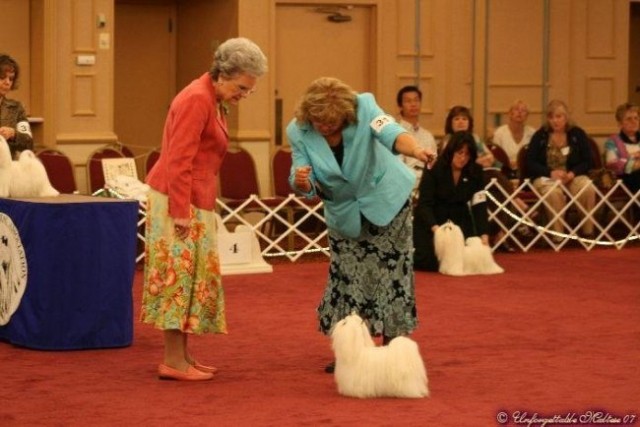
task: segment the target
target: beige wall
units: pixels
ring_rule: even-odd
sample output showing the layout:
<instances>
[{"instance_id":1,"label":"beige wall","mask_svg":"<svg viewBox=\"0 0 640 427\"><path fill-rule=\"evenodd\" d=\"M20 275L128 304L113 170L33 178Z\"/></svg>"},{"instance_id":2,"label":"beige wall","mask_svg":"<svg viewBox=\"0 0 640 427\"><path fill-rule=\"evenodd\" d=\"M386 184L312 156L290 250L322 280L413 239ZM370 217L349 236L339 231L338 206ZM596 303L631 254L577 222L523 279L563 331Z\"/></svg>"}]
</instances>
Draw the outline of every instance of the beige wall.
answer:
<instances>
[{"instance_id":1,"label":"beige wall","mask_svg":"<svg viewBox=\"0 0 640 427\"><path fill-rule=\"evenodd\" d=\"M424 91L423 123L437 135L441 135L447 110L456 103L472 106L477 125L476 131L482 135L503 119L501 115L513 99L524 98L532 108L531 124L539 125L545 101L558 96L568 102L578 123L598 139L614 130L613 112L617 104L626 100L629 86L629 0L420 0L418 23L415 0L355 0L349 3L371 6L375 14L375 25L371 35L375 48L375 61L370 65L378 101L391 113L396 113L395 94L401 85L418 82ZM44 118L44 123L36 126L37 144L64 148L80 166L94 148L118 139L114 129L113 39L114 0L0 0L4 20L0 32L1 48L19 59L24 71L23 87L11 95L26 103L31 114ZM269 160L274 137L274 97L277 5L290 3L314 5L344 3L330 0L192 0L188 1L166 0L176 4L178 33L176 49L176 89L209 68L214 42L237 35L247 36L260 44L271 61L270 74L261 81L259 90L231 113L231 141L248 147L256 156L263 193L269 193ZM95 65L80 66L75 63L79 54L95 57ZM105 16L104 26L99 25L97 16ZM419 35L419 52L414 39L417 31ZM309 41L309 48L323 40ZM548 26L548 39L545 39L545 21Z\"/></svg>"}]
</instances>

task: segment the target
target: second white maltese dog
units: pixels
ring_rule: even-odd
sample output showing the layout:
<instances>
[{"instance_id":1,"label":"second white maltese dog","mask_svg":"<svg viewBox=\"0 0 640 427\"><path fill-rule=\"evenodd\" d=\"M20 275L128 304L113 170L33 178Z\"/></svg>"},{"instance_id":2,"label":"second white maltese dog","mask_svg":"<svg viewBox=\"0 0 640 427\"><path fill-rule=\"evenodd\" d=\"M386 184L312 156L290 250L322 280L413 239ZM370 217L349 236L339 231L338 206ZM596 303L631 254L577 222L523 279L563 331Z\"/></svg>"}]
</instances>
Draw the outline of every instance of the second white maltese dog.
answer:
<instances>
[{"instance_id":1,"label":"second white maltese dog","mask_svg":"<svg viewBox=\"0 0 640 427\"><path fill-rule=\"evenodd\" d=\"M362 398L384 397L421 398L429 395L427 373L416 342L406 337L401 336L394 338L387 346L376 346L370 334L366 324L357 314L351 314L336 324L331 332L332 344L336 359L335 378L339 393L346 396Z\"/></svg>"},{"instance_id":2,"label":"second white maltese dog","mask_svg":"<svg viewBox=\"0 0 640 427\"><path fill-rule=\"evenodd\" d=\"M52 187L43 164L39 160L32 151L28 150L21 152L17 161L12 160L9 147L5 139L0 135L0 197L10 197L14 198L27 197L39 197L56 196L60 193Z\"/></svg>"},{"instance_id":3,"label":"second white maltese dog","mask_svg":"<svg viewBox=\"0 0 640 427\"><path fill-rule=\"evenodd\" d=\"M479 237L470 237L465 240L461 229L454 222L448 221L438 227L434 235L434 244L435 252L439 262L439 272L446 275L458 276L480 274L492 274L503 273L504 271L494 260L489 246L483 244Z\"/></svg>"}]
</instances>

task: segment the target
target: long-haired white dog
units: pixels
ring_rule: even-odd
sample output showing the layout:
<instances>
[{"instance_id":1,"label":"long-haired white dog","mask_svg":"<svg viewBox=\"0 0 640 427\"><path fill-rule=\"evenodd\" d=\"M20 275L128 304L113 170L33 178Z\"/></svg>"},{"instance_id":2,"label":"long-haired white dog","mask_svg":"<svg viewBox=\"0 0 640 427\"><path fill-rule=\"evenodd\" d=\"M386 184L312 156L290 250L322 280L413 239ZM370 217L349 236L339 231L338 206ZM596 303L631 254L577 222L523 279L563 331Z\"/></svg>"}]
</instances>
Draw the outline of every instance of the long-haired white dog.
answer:
<instances>
[{"instance_id":1,"label":"long-haired white dog","mask_svg":"<svg viewBox=\"0 0 640 427\"><path fill-rule=\"evenodd\" d=\"M335 375L338 391L342 395L361 398L384 397L421 398L429 395L427 373L416 342L406 337L396 337L386 346L376 346L364 321L357 314L350 314L335 325L331 333L332 345L336 358Z\"/></svg>"},{"instance_id":2,"label":"long-haired white dog","mask_svg":"<svg viewBox=\"0 0 640 427\"><path fill-rule=\"evenodd\" d=\"M56 196L60 193L52 187L44 167L32 151L28 150L21 152L18 161L12 161L9 147L5 139L0 136L0 197L39 197Z\"/></svg>"},{"instance_id":3,"label":"long-haired white dog","mask_svg":"<svg viewBox=\"0 0 640 427\"><path fill-rule=\"evenodd\" d=\"M435 252L439 262L439 272L446 275L458 276L480 274L494 274L503 273L504 271L494 260L490 248L483 244L479 237L470 237L465 240L461 228L451 221L450 220L438 227L434 235L434 242Z\"/></svg>"}]
</instances>

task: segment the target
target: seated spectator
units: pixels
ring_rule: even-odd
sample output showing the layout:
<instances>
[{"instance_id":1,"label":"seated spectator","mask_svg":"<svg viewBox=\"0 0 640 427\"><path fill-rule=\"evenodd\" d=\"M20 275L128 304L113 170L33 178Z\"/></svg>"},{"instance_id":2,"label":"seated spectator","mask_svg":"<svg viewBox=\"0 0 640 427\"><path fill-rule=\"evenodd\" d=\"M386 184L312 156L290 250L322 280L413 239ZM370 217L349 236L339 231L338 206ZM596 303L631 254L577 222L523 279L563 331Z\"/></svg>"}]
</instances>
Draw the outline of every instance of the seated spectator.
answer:
<instances>
[{"instance_id":1,"label":"seated spectator","mask_svg":"<svg viewBox=\"0 0 640 427\"><path fill-rule=\"evenodd\" d=\"M437 144L432 134L420 125L419 120L421 108L422 94L421 90L416 86L404 86L397 94L397 104L400 110L400 117L399 124L415 137L419 145L433 153L437 152ZM399 156L402 161L413 170L417 178L415 186L417 188L422 175L422 171L424 168L424 163L413 157L400 154Z\"/></svg>"},{"instance_id":2,"label":"seated spectator","mask_svg":"<svg viewBox=\"0 0 640 427\"><path fill-rule=\"evenodd\" d=\"M24 107L19 101L7 98L8 93L18 87L19 83L20 69L18 63L11 57L4 54L0 54L0 135L6 139L10 149L12 157L15 159L20 152L28 149L33 151L33 142L31 130Z\"/></svg>"},{"instance_id":3,"label":"seated spectator","mask_svg":"<svg viewBox=\"0 0 640 427\"><path fill-rule=\"evenodd\" d=\"M528 107L522 100L517 100L511 106L508 112L508 122L498 127L495 131L492 139L493 143L502 148L506 153L510 161L510 168L514 171L518 170L517 158L519 150L528 144L535 131L533 127L526 124L529 112Z\"/></svg>"},{"instance_id":4,"label":"seated spectator","mask_svg":"<svg viewBox=\"0 0 640 427\"><path fill-rule=\"evenodd\" d=\"M496 160L492 153L473 131L473 118L469 109L463 106L453 106L448 114L445 123L445 135L441 149L445 148L453 132L464 131L472 133L476 143L477 157L476 161L483 169L484 172L485 188L495 177L497 185L492 185L489 189L490 193L497 202L502 203L506 200L505 194L511 195L514 191L513 183L502 172L502 164ZM492 227L491 232L494 242L502 240L505 231L495 223ZM505 226L511 226L514 222L509 216L504 213L500 213L498 217L501 223ZM500 250L506 252L515 252L515 250L508 241L504 240L498 248ZM527 211L528 207L524 201L516 197L512 201L523 212Z\"/></svg>"},{"instance_id":5,"label":"seated spectator","mask_svg":"<svg viewBox=\"0 0 640 427\"><path fill-rule=\"evenodd\" d=\"M414 270L438 271L439 266L433 243L434 233L440 225L450 220L460 227L465 237L480 236L483 243L488 245L488 218L482 168L477 162L476 141L470 132L455 132L450 137L450 141L436 161L432 169L425 169L419 185L419 194L418 203L414 210L413 226L414 254Z\"/></svg>"},{"instance_id":6,"label":"seated spectator","mask_svg":"<svg viewBox=\"0 0 640 427\"><path fill-rule=\"evenodd\" d=\"M620 129L619 133L612 135L605 143L605 159L606 167L614 172L618 178L623 180L624 183L633 194L640 190L640 120L639 113L640 107L632 103L626 103L619 106L616 111L616 119Z\"/></svg>"},{"instance_id":7,"label":"seated spectator","mask_svg":"<svg viewBox=\"0 0 640 427\"><path fill-rule=\"evenodd\" d=\"M544 204L548 217L552 218L566 206L567 202L565 195L561 187L552 188L556 181L561 182L577 200L577 201L587 212L591 212L595 204L595 189L587 175L592 163L589 143L585 131L579 127L570 119L568 107L562 100L552 100L548 105L546 111L546 123L536 131L532 138L527 151L527 168L534 187L537 191L546 196ZM582 227L582 231L585 237L593 236L594 224L590 218ZM551 222L551 228L558 233L563 232L563 226L560 220ZM553 236L554 241L558 242L563 239L559 236ZM578 195L585 188L584 192Z\"/></svg>"}]
</instances>

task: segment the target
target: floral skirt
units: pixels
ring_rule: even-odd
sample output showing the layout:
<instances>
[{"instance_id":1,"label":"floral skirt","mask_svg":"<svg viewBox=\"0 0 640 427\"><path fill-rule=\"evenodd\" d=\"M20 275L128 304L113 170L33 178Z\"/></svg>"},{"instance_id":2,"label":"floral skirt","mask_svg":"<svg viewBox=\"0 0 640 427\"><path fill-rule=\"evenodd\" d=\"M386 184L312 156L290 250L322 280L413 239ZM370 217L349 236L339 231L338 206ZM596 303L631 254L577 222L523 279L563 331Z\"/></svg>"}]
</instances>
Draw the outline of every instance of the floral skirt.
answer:
<instances>
[{"instance_id":1,"label":"floral skirt","mask_svg":"<svg viewBox=\"0 0 640 427\"><path fill-rule=\"evenodd\" d=\"M218 254L216 228L214 212L191 208L191 226L189 236L183 240L175 236L173 220L168 216L168 196L152 190L148 194L147 208L144 282L141 316L141 321L163 330L179 330L186 333L198 334L227 332L223 289L221 283L220 265Z\"/></svg>"},{"instance_id":2,"label":"floral skirt","mask_svg":"<svg viewBox=\"0 0 640 427\"><path fill-rule=\"evenodd\" d=\"M364 218L361 235L356 239L346 238L329 229L329 238L331 257L328 282L324 295L318 308L319 328L324 334L329 334L333 326L347 315L355 312L368 322L372 334L393 337L410 333L415 329L417 322L412 251L413 251L411 209L408 202L389 225L381 227L372 224Z\"/></svg>"}]
</instances>

